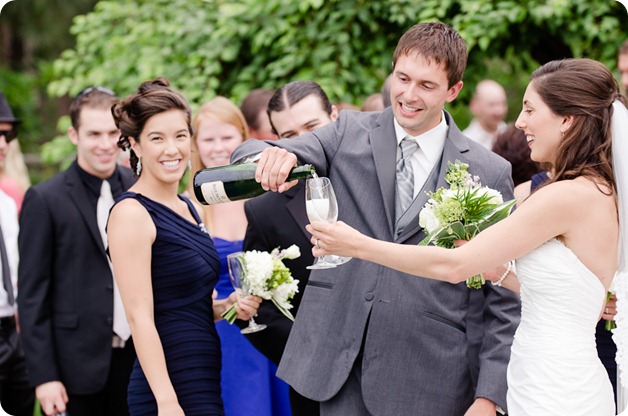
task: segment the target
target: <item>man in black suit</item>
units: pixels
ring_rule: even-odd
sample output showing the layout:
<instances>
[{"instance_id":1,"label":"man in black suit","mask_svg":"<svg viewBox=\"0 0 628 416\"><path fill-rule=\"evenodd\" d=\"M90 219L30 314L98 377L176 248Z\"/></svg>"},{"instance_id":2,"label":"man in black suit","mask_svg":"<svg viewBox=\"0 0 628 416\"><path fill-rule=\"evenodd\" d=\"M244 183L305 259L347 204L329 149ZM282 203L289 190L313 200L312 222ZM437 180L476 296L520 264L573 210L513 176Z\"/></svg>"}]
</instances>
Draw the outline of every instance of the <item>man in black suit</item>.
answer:
<instances>
[{"instance_id":1,"label":"man in black suit","mask_svg":"<svg viewBox=\"0 0 628 416\"><path fill-rule=\"evenodd\" d=\"M2 284L0 284L0 405L5 412L17 416L32 416L34 405L34 393L29 384L24 355L19 334L16 327L16 311L18 251L17 247L18 229L18 209L14 200L0 189L0 276ZM10 141L16 139L16 127L21 121L14 117L11 109L3 94L0 92L0 172L4 171Z\"/></svg>"},{"instance_id":2,"label":"man in black suit","mask_svg":"<svg viewBox=\"0 0 628 416\"><path fill-rule=\"evenodd\" d=\"M294 278L299 279L299 291L292 300L293 314L297 313L300 301L309 278L309 271L305 268L314 262L311 250L310 236L304 227L309 223L305 207L305 191L304 182L284 193L269 192L244 203L248 225L242 249L269 251L277 247L286 248L293 244L299 245L301 256L293 260L285 260L286 266L290 268ZM274 131L280 138L291 138L299 136L334 121L338 115L336 107L331 104L326 94L317 83L306 81L296 81L287 84L275 92L268 103L268 114ZM293 323L283 315L269 302L263 302L258 312L259 322L269 325L267 329L247 336L254 346L278 366ZM303 416L319 414L319 404L302 396L290 389L290 397L293 414Z\"/></svg>"},{"instance_id":3,"label":"man in black suit","mask_svg":"<svg viewBox=\"0 0 628 416\"><path fill-rule=\"evenodd\" d=\"M102 200L118 196L134 182L131 170L117 166L119 154L117 143L119 135L111 113L111 106L118 100L112 92L100 87L90 87L78 94L70 104L72 124L67 134L77 147L77 160L65 171L29 189L25 197L20 218L19 251L21 260L18 273L20 322L29 376L43 410L48 415L67 412L73 416L127 415L126 390L135 355L123 312L115 296L117 292L102 238L103 218ZM111 190L107 197L104 188Z\"/></svg>"}]
</instances>

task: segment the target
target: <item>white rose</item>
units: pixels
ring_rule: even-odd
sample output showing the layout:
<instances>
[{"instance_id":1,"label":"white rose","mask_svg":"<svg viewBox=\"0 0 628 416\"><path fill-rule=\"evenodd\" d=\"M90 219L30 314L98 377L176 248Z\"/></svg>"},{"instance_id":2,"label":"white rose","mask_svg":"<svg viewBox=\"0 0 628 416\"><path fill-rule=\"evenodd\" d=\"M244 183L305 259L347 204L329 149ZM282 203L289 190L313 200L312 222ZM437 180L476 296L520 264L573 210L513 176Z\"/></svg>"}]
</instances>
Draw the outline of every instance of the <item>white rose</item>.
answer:
<instances>
[{"instance_id":1,"label":"white rose","mask_svg":"<svg viewBox=\"0 0 628 416\"><path fill-rule=\"evenodd\" d=\"M432 207L426 207L421 210L419 217L419 225L430 233L440 228L440 224L435 215Z\"/></svg>"},{"instance_id":2,"label":"white rose","mask_svg":"<svg viewBox=\"0 0 628 416\"><path fill-rule=\"evenodd\" d=\"M486 187L480 187L482 188L478 188L477 193L478 191L478 196L482 195L486 195L490 197L489 203L494 204L499 204L503 203L503 198L501 194L501 193L496 190Z\"/></svg>"},{"instance_id":3,"label":"white rose","mask_svg":"<svg viewBox=\"0 0 628 416\"><path fill-rule=\"evenodd\" d=\"M291 259L295 259L301 256L300 250L298 246L293 244L285 250L284 254L284 258Z\"/></svg>"}]
</instances>

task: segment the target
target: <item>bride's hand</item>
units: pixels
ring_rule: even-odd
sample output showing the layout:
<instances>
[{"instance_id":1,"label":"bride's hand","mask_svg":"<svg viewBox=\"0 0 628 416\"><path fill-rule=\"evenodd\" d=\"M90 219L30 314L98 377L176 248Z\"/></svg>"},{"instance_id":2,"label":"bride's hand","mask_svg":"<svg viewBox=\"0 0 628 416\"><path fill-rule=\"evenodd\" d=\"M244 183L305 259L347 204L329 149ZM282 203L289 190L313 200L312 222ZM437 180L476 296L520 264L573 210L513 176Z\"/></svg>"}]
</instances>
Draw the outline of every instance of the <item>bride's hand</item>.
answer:
<instances>
[{"instance_id":1,"label":"bride's hand","mask_svg":"<svg viewBox=\"0 0 628 416\"><path fill-rule=\"evenodd\" d=\"M360 258L359 249L363 246L362 243L367 237L348 225L341 221L330 223L319 221L314 221L305 227L312 235L311 242L313 245L312 253L316 257L332 254L340 256L355 257Z\"/></svg>"},{"instance_id":2,"label":"bride's hand","mask_svg":"<svg viewBox=\"0 0 628 416\"><path fill-rule=\"evenodd\" d=\"M616 301L617 299L615 295L611 295L608 301L606 302L604 310L601 318L607 321L613 321L615 320L615 316L617 312L616 305Z\"/></svg>"}]
</instances>

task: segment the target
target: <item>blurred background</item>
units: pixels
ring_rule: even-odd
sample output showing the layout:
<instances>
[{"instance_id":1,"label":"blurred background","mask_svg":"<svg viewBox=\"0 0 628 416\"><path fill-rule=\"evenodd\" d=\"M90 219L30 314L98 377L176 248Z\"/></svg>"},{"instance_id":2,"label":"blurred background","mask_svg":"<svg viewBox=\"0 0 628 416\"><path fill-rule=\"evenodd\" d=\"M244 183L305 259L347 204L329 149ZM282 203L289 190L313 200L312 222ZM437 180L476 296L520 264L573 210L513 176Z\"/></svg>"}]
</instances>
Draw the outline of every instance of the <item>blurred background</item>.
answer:
<instances>
[{"instance_id":1,"label":"blurred background","mask_svg":"<svg viewBox=\"0 0 628 416\"><path fill-rule=\"evenodd\" d=\"M17 117L22 119L18 134L33 184L51 176L73 159L73 147L67 137L69 98L87 86L99 85L112 89L122 97L133 92L141 81L163 75L190 100L193 108L216 95L224 95L239 104L250 90L263 87L273 89L295 79L317 81L336 103L349 103L359 108L367 96L379 92L390 70L393 49L402 33L415 23L436 20L448 23L460 32L469 46L469 64L464 77L465 85L458 99L448 108L462 129L472 118L467 106L476 83L485 78L495 79L508 93L509 110L506 121L514 121L521 107L521 98L531 72L548 60L572 57L588 57L602 61L616 74L617 49L628 36L628 14L624 6L613 0L227 0L15 0L4 6L0 15L0 91L4 92Z\"/></svg>"}]
</instances>

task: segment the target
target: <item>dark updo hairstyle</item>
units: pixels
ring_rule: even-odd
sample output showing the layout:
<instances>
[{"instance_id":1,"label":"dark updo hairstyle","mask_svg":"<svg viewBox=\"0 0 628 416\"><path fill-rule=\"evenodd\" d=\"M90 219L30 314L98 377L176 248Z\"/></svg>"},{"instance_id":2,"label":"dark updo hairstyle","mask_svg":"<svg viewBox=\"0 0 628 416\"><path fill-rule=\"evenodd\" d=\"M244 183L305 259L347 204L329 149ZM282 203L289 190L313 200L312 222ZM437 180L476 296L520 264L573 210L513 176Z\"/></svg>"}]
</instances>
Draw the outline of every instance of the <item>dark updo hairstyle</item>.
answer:
<instances>
[{"instance_id":1,"label":"dark updo hairstyle","mask_svg":"<svg viewBox=\"0 0 628 416\"><path fill-rule=\"evenodd\" d=\"M164 78L157 78L140 84L136 93L114 105L111 109L116 125L120 129L121 135L117 145L124 150L130 149L130 163L132 169L135 173L138 159L131 147L130 136L139 143L140 135L148 119L158 114L173 110L183 111L186 115L186 120L190 134L193 133L190 108L184 97L179 93L171 89L169 81Z\"/></svg>"},{"instance_id":2,"label":"dark updo hairstyle","mask_svg":"<svg viewBox=\"0 0 628 416\"><path fill-rule=\"evenodd\" d=\"M546 185L560 180L573 179L583 175L601 180L613 189L616 189L612 165L611 117L613 113L613 101L618 100L627 105L627 99L620 94L618 85L611 73L604 65L594 60L581 58L550 61L538 69L531 76L531 84L544 102L556 116L573 116L573 123L564 134L557 153L557 158L553 163L553 175Z\"/></svg>"}]
</instances>

